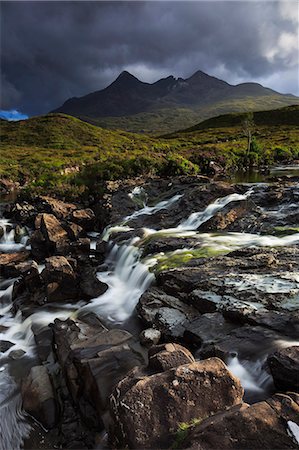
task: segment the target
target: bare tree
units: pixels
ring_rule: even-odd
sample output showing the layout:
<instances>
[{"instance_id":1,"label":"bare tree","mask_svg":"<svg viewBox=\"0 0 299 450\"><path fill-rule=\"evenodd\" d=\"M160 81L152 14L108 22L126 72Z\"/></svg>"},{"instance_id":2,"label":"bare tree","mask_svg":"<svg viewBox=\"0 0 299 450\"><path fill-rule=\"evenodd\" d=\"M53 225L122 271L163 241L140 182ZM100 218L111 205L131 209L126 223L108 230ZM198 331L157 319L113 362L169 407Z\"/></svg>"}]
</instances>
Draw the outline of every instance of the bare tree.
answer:
<instances>
[{"instance_id":1,"label":"bare tree","mask_svg":"<svg viewBox=\"0 0 299 450\"><path fill-rule=\"evenodd\" d=\"M246 160L246 164L248 164L249 160L249 156L251 148L252 142L252 134L254 126L253 115L253 113L247 113L243 122L242 125L243 132L247 139L247 143Z\"/></svg>"}]
</instances>

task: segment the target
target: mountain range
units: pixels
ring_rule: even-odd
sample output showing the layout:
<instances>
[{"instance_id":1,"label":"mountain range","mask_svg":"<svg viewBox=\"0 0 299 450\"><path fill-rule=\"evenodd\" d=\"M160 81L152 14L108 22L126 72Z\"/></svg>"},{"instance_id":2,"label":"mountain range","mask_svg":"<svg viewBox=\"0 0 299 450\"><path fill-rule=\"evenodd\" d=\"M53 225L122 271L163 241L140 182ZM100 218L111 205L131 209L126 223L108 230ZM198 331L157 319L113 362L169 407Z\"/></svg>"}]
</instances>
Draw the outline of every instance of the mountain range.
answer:
<instances>
[{"instance_id":1,"label":"mountain range","mask_svg":"<svg viewBox=\"0 0 299 450\"><path fill-rule=\"evenodd\" d=\"M271 109L294 104L299 104L299 98L289 94L282 94L256 83L245 83L233 85L197 70L190 78L184 79L171 76L159 80L152 84L143 82L125 70L106 88L81 97L70 98L61 106L53 111L68 114L82 119L91 123L113 129L117 128L135 132L158 133L168 132L187 127L207 118L220 114L231 112Z\"/></svg>"}]
</instances>

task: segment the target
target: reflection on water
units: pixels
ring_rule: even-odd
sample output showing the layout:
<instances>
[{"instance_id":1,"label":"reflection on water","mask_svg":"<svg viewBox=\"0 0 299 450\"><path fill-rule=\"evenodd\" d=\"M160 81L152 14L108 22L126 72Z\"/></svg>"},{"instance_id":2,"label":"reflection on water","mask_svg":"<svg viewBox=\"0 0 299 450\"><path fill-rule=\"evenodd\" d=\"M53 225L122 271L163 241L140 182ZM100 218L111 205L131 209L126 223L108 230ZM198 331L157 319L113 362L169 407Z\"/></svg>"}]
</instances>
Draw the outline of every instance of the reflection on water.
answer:
<instances>
[{"instance_id":1,"label":"reflection on water","mask_svg":"<svg viewBox=\"0 0 299 450\"><path fill-rule=\"evenodd\" d=\"M252 169L245 171L240 170L233 173L231 177L227 178L227 182L228 181L235 183L263 183L269 181L270 178L276 177L278 178L284 176L299 176L299 164L297 165L275 166L263 171L264 170L260 170L252 168Z\"/></svg>"}]
</instances>

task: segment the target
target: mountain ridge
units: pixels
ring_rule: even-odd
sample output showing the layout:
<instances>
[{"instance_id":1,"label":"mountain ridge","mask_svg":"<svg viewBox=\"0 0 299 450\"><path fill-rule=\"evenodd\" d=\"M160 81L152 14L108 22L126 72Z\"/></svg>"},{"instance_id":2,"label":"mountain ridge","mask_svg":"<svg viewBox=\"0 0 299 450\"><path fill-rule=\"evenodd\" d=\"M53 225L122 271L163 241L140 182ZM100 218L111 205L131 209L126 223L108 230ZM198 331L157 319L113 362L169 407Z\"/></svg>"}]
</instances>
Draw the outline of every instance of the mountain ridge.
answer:
<instances>
[{"instance_id":1,"label":"mountain ridge","mask_svg":"<svg viewBox=\"0 0 299 450\"><path fill-rule=\"evenodd\" d=\"M161 116L151 131L147 126L147 116L144 117L144 132L160 132L164 121L174 114L175 118L173 126L169 131L182 128L179 124L181 114L179 109L186 109L186 117L191 116L183 125L190 126L201 120L215 115L215 111L211 114L206 113L212 106L222 103L219 113L233 112L232 104L237 101L244 102L244 110L261 109L257 104L264 96L268 108L287 106L296 102L298 98L290 94L282 94L256 83L251 82L232 85L224 81L198 70L188 78L184 79L180 77L176 78L172 75L160 79L153 83L143 82L127 71L121 72L117 78L105 88L80 97L74 97L69 99L60 107L50 112L68 114L82 119L86 121L100 120L99 125L109 128L119 128L127 131L138 132L142 131L141 127L134 128L130 127L130 122L138 114L146 115L157 114ZM125 117L129 126L123 124ZM240 111L240 106L236 106L235 111ZM109 126L111 119L115 126Z\"/></svg>"}]
</instances>

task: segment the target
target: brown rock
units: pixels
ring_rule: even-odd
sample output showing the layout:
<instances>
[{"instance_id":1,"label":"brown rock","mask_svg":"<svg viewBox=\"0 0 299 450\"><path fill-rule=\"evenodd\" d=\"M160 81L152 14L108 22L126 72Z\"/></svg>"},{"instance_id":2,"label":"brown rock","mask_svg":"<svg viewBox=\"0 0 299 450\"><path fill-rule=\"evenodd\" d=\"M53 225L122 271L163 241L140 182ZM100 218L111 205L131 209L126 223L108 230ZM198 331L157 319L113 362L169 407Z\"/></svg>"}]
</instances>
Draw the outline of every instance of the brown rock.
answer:
<instances>
[{"instance_id":1,"label":"brown rock","mask_svg":"<svg viewBox=\"0 0 299 450\"><path fill-rule=\"evenodd\" d=\"M168 370L179 366L185 364L189 364L195 362L193 355L184 347L178 344L174 343L168 343L151 347L149 351L149 369L153 370L156 372L163 372Z\"/></svg>"},{"instance_id":2,"label":"brown rock","mask_svg":"<svg viewBox=\"0 0 299 450\"><path fill-rule=\"evenodd\" d=\"M250 406L244 405L238 409L233 408L223 414L216 415L190 428L187 438L180 443L181 448L204 450L220 449L227 450L233 450L263 449L267 450L282 449L293 449L298 448L295 441L291 436L287 421L292 419L296 413L296 404L289 399L290 405L289 414L280 414L278 406L274 407L271 401L257 403Z\"/></svg>"},{"instance_id":3,"label":"brown rock","mask_svg":"<svg viewBox=\"0 0 299 450\"><path fill-rule=\"evenodd\" d=\"M205 418L242 402L243 390L238 379L229 372L223 362L216 357L206 360L180 366L162 373L142 378L132 386L123 382L118 384L111 398L111 411L114 423L110 431L110 438L113 444L123 448L127 446L131 448L168 448L172 443L172 437L181 422L189 422L194 418Z\"/></svg>"},{"instance_id":4,"label":"brown rock","mask_svg":"<svg viewBox=\"0 0 299 450\"><path fill-rule=\"evenodd\" d=\"M30 252L26 251L21 251L23 252L13 253L4 253L0 254L0 275L2 275L5 277L13 277L17 276L21 273L20 272L16 266L18 266L16 265L25 261L29 258L30 254Z\"/></svg>"},{"instance_id":5,"label":"brown rock","mask_svg":"<svg viewBox=\"0 0 299 450\"><path fill-rule=\"evenodd\" d=\"M88 209L77 210L73 211L71 215L71 220L75 223L79 225L84 229L87 230L91 230L93 226L95 221L95 217L94 213L91 209L87 208Z\"/></svg>"}]
</instances>

